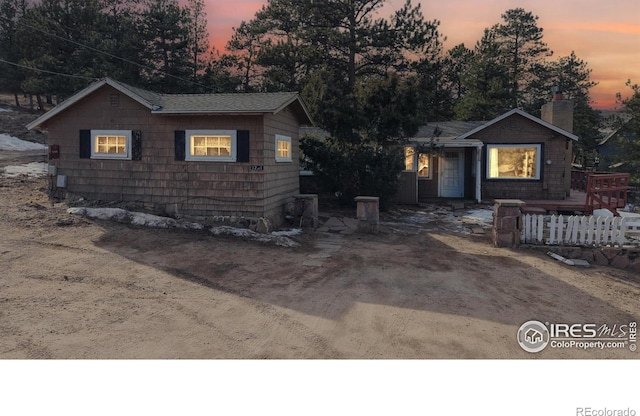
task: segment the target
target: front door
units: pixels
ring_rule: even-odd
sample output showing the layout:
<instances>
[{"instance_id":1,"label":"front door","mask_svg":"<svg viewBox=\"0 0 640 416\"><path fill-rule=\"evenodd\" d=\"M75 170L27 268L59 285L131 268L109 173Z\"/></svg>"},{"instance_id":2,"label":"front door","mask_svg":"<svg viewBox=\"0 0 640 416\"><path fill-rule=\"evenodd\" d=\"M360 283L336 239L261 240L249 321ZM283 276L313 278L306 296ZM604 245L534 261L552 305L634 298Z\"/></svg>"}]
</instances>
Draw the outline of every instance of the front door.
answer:
<instances>
[{"instance_id":1,"label":"front door","mask_svg":"<svg viewBox=\"0 0 640 416\"><path fill-rule=\"evenodd\" d=\"M450 150L445 150L443 155L439 161L439 197L460 198L464 197L464 153L463 149L452 149Z\"/></svg>"}]
</instances>

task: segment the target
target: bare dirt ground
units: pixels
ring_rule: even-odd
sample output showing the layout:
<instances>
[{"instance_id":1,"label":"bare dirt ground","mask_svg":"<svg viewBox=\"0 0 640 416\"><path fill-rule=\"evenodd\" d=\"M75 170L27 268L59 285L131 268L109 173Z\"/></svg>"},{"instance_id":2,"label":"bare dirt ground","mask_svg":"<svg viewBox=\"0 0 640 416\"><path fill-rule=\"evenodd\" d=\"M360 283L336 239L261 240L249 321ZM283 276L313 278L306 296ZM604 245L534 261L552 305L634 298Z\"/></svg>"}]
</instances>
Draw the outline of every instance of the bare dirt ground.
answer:
<instances>
[{"instance_id":1,"label":"bare dirt ground","mask_svg":"<svg viewBox=\"0 0 640 416\"><path fill-rule=\"evenodd\" d=\"M0 178L0 358L526 358L637 358L637 354L626 350L589 351L549 349L534 355L522 351L516 342L516 330L525 321L622 324L639 319L640 278L611 268L576 269L564 266L533 250L494 249L486 236L442 232L442 224L427 224L417 233L401 233L384 227L381 236L308 232L298 237L303 246L293 249L212 236L203 232L142 229L115 223L90 220L67 214L63 204L52 204L47 198L44 178Z\"/></svg>"},{"instance_id":2,"label":"bare dirt ground","mask_svg":"<svg viewBox=\"0 0 640 416\"><path fill-rule=\"evenodd\" d=\"M66 214L66 205L48 200L46 178L0 177L0 358L464 358L638 358L638 354L627 349L585 350L548 348L537 354L526 353L516 343L516 331L523 322L534 319L544 322L625 324L640 320L640 276L600 266L581 270L560 264L536 250L494 249L487 235L462 234L460 225L437 220L402 224L405 214L385 215L380 236L307 231L296 238L302 245L297 248L286 248L229 237L215 237L205 232L146 229ZM0 166L30 161L45 155L0 153Z\"/></svg>"}]
</instances>

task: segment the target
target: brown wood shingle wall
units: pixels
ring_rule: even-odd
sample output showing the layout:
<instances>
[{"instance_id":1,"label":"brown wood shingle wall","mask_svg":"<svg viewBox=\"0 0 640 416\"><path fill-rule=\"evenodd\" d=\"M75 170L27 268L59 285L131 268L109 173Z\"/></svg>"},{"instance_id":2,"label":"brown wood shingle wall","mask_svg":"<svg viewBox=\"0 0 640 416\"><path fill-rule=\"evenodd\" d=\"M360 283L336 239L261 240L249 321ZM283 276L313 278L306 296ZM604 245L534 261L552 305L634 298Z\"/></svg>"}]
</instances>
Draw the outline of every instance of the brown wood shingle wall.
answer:
<instances>
[{"instance_id":1,"label":"brown wood shingle wall","mask_svg":"<svg viewBox=\"0 0 640 416\"><path fill-rule=\"evenodd\" d=\"M507 198L532 199L564 199L566 194L565 183L565 176L570 175L570 171L567 172L567 158L571 156L570 145L568 150L567 138L517 114L481 131L471 138L483 140L485 145L483 157L482 199ZM541 163L542 176L540 181L518 180L486 180L486 146L490 144L526 144L543 144L543 155ZM545 162L551 160L551 165Z\"/></svg>"},{"instance_id":2,"label":"brown wood shingle wall","mask_svg":"<svg viewBox=\"0 0 640 416\"><path fill-rule=\"evenodd\" d=\"M49 143L60 145L60 158L49 161L58 167L58 174L67 175L68 192L93 200L125 202L140 205L160 213L207 217L224 216L269 217L278 224L281 219L282 207L292 195L298 193L298 123L293 113L286 109L275 115L180 116L152 115L149 109L109 87L105 86L58 115L45 126L49 133ZM250 139L250 159L249 163L175 161L174 131L191 129L249 130ZM83 129L141 130L142 134L142 161L81 159L79 155L79 131ZM275 163L275 133L292 136L293 161L289 163ZM113 94L118 94L118 106L114 107ZM261 166L263 170L251 168Z\"/></svg>"}]
</instances>

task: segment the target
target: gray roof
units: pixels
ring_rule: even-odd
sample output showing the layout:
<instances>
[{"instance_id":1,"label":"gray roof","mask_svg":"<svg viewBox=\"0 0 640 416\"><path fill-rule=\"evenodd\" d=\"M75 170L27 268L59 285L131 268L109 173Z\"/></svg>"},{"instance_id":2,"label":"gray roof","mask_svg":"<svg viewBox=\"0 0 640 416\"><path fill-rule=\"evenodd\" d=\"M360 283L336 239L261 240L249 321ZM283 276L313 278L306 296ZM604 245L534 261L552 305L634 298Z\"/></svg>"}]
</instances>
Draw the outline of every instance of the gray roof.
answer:
<instances>
[{"instance_id":1,"label":"gray roof","mask_svg":"<svg viewBox=\"0 0 640 416\"><path fill-rule=\"evenodd\" d=\"M495 118L489 121L459 121L439 122L429 123L419 128L419 130L410 140L418 142L424 142L428 139L434 136L434 132L436 128L442 130L438 137L441 139L447 139L468 140L477 133L511 116L516 115L526 118L538 124L554 131L570 139L577 141L579 137L549 123L518 109L514 109Z\"/></svg>"},{"instance_id":2,"label":"gray roof","mask_svg":"<svg viewBox=\"0 0 640 416\"><path fill-rule=\"evenodd\" d=\"M150 108L155 105L159 103L161 99L161 94L132 86L112 79L107 78L103 80L105 84L109 84L118 89L125 94L138 101L142 100L147 107ZM82 94L81 91L78 95Z\"/></svg>"},{"instance_id":3,"label":"gray roof","mask_svg":"<svg viewBox=\"0 0 640 416\"><path fill-rule=\"evenodd\" d=\"M438 137L447 138L455 138L487 123L486 121L447 121L443 122L434 122L421 126L418 131L414 136L416 138L430 138L434 136L435 129L437 128L442 132Z\"/></svg>"},{"instance_id":4,"label":"gray roof","mask_svg":"<svg viewBox=\"0 0 640 416\"><path fill-rule=\"evenodd\" d=\"M48 120L105 85L109 85L151 110L152 114L227 114L242 115L253 114L276 114L290 105L303 124L312 124L312 120L304 103L296 92L260 93L193 94L162 94L131 86L109 78L105 78L92 84L63 102L31 123L27 125L28 130L40 126Z\"/></svg>"},{"instance_id":5,"label":"gray roof","mask_svg":"<svg viewBox=\"0 0 640 416\"><path fill-rule=\"evenodd\" d=\"M571 140L578 141L579 137L556 126L529 114L519 109L514 109L497 117L492 120L485 123L480 126L457 137L459 139L466 139L471 137L477 133L514 115L517 115L523 117L564 136Z\"/></svg>"},{"instance_id":6,"label":"gray roof","mask_svg":"<svg viewBox=\"0 0 640 416\"><path fill-rule=\"evenodd\" d=\"M622 126L617 126L613 125L603 128L599 130L604 136L598 143L599 146L603 145L608 142L611 138L617 135L621 132L625 130L627 124L631 121L633 117L629 114L625 113L619 113L615 115L618 119L622 121Z\"/></svg>"},{"instance_id":7,"label":"gray roof","mask_svg":"<svg viewBox=\"0 0 640 416\"><path fill-rule=\"evenodd\" d=\"M277 93L238 93L216 94L161 94L160 100L157 104L160 108L154 109L154 113L196 113L200 112L213 113L276 113L298 98L298 94L294 92L281 92Z\"/></svg>"}]
</instances>

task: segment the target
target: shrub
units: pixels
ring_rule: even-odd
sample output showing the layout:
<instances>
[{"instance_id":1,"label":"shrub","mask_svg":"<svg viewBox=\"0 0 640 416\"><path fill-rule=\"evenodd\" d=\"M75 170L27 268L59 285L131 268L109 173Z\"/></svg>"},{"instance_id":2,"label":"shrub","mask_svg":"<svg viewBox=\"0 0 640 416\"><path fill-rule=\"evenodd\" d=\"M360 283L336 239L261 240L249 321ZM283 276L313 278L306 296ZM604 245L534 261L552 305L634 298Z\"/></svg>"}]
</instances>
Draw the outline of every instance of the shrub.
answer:
<instances>
[{"instance_id":1,"label":"shrub","mask_svg":"<svg viewBox=\"0 0 640 416\"><path fill-rule=\"evenodd\" d=\"M302 162L304 167L314 172L328 189L336 193L342 204L350 206L355 205L354 198L359 195L368 196L376 196L380 198L380 207L383 211L388 208L397 190L400 173L403 167L403 155L401 146L385 146L369 143L347 143L330 137L323 140L310 137L304 137L301 142L301 149L305 156Z\"/></svg>"}]
</instances>

